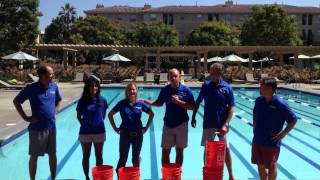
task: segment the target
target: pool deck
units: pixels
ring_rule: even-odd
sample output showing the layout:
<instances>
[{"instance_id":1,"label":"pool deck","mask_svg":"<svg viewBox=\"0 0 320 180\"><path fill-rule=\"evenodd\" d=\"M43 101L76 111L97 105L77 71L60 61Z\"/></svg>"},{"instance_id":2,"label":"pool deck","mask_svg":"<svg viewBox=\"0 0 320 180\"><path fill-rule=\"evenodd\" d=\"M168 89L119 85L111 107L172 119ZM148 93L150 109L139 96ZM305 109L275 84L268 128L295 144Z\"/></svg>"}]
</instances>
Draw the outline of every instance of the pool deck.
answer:
<instances>
[{"instance_id":1,"label":"pool deck","mask_svg":"<svg viewBox=\"0 0 320 180\"><path fill-rule=\"evenodd\" d=\"M23 130L27 127L28 123L22 120L22 119L16 111L12 102L13 98L18 94L19 90L10 90L0 89L0 147L1 147L2 142L12 137ZM75 100L79 98L82 92L83 87L83 83L59 83L58 85L63 98L62 107L66 106L71 103ZM303 91L320 95L320 85L296 84L280 84L279 87L282 87L295 90ZM232 84L233 87L259 87L259 84ZM138 84L138 86L151 87L162 87L164 84L157 85L150 83L144 83L142 84ZM202 82L189 82L191 83L185 83L190 87L201 87ZM103 84L102 87L123 87L127 84ZM22 105L28 114L30 114L30 107L28 101Z\"/></svg>"}]
</instances>

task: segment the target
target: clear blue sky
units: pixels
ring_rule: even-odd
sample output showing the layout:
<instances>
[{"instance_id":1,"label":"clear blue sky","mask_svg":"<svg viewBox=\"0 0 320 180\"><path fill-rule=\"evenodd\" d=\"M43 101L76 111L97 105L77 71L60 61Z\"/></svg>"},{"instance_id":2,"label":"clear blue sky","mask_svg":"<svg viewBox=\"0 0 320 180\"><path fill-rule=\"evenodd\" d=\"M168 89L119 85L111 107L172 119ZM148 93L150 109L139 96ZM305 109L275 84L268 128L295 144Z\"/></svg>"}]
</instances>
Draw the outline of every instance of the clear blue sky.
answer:
<instances>
[{"instance_id":1,"label":"clear blue sky","mask_svg":"<svg viewBox=\"0 0 320 180\"><path fill-rule=\"evenodd\" d=\"M154 7L169 5L195 5L196 3L199 5L209 5L224 4L225 0L182 0L178 1L166 0L40 0L40 10L43 15L40 19L40 23L39 28L40 30L44 30L46 26L50 23L53 18L57 16L58 12L60 11L60 7L67 3L69 3L76 7L77 12L78 16L84 16L83 10L94 9L97 4L103 4L106 6L121 5L125 5L137 7L142 7L146 3L150 4ZM234 2L238 4L268 4L273 3L294 5L301 6L312 6L319 7L320 1L318 0L235 0Z\"/></svg>"}]
</instances>

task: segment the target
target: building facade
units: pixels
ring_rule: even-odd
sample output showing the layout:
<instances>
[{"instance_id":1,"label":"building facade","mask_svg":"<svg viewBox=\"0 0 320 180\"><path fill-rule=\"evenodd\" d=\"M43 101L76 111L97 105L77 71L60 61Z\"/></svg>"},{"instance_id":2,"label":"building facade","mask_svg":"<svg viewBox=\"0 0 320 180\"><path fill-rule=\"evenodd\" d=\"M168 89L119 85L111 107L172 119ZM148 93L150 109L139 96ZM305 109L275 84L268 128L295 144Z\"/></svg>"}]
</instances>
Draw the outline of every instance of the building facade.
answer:
<instances>
[{"instance_id":1,"label":"building facade","mask_svg":"<svg viewBox=\"0 0 320 180\"><path fill-rule=\"evenodd\" d=\"M95 9L85 11L86 16L103 16L113 21L117 21L123 25L128 32L132 24L136 22L146 21L144 22L161 21L175 28L179 35L180 44L184 44L192 30L198 26L201 23L205 21L214 21L223 20L233 25L240 25L246 17L248 17L252 11L251 9L255 5L246 5L234 4L232 0L227 0L224 5L204 6L173 6L153 7L150 5L146 5L143 7L115 6L106 7L102 5L97 5ZM320 45L320 8L316 7L305 7L286 5L280 5L287 13L295 18L301 37L305 45Z\"/></svg>"}]
</instances>

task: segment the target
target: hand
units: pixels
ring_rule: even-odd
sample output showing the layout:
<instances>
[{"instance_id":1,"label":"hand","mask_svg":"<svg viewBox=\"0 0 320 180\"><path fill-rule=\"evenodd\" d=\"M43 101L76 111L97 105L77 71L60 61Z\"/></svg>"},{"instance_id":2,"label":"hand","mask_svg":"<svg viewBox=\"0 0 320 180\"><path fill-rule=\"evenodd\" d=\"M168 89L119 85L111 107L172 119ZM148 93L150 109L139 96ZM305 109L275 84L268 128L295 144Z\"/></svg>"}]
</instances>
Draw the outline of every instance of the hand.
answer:
<instances>
[{"instance_id":1,"label":"hand","mask_svg":"<svg viewBox=\"0 0 320 180\"><path fill-rule=\"evenodd\" d=\"M114 129L116 133L120 135L121 133L121 129L120 128L116 128Z\"/></svg>"},{"instance_id":2,"label":"hand","mask_svg":"<svg viewBox=\"0 0 320 180\"><path fill-rule=\"evenodd\" d=\"M229 129L228 125L224 124L220 130L219 133L220 131L220 136L224 136L227 132L228 134Z\"/></svg>"},{"instance_id":3,"label":"hand","mask_svg":"<svg viewBox=\"0 0 320 180\"><path fill-rule=\"evenodd\" d=\"M284 132L280 132L280 133L273 135L272 140L275 142L277 142L284 138L286 135Z\"/></svg>"},{"instance_id":4,"label":"hand","mask_svg":"<svg viewBox=\"0 0 320 180\"><path fill-rule=\"evenodd\" d=\"M180 100L178 95L172 95L172 98L171 99L174 104L179 104Z\"/></svg>"},{"instance_id":5,"label":"hand","mask_svg":"<svg viewBox=\"0 0 320 180\"><path fill-rule=\"evenodd\" d=\"M32 116L27 116L25 120L25 121L30 123L34 123L38 121L38 119Z\"/></svg>"},{"instance_id":6,"label":"hand","mask_svg":"<svg viewBox=\"0 0 320 180\"><path fill-rule=\"evenodd\" d=\"M149 129L146 127L144 127L141 129L142 133L143 134Z\"/></svg>"},{"instance_id":7,"label":"hand","mask_svg":"<svg viewBox=\"0 0 320 180\"><path fill-rule=\"evenodd\" d=\"M196 119L194 118L192 118L191 125L194 129L196 126Z\"/></svg>"}]
</instances>

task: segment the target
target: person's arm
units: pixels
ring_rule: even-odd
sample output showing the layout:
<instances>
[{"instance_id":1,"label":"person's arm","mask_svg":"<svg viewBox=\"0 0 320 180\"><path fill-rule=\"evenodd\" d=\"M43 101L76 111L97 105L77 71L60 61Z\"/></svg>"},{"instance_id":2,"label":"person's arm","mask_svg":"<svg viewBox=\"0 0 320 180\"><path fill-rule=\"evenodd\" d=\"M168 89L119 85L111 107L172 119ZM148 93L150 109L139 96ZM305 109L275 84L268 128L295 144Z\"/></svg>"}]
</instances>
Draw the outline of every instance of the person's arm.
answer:
<instances>
[{"instance_id":1,"label":"person's arm","mask_svg":"<svg viewBox=\"0 0 320 180\"><path fill-rule=\"evenodd\" d=\"M56 104L55 102L55 111L56 113L60 111L60 108L62 103L62 99L58 86L56 87L56 91L55 95L56 95L55 100Z\"/></svg>"},{"instance_id":2,"label":"person's arm","mask_svg":"<svg viewBox=\"0 0 320 180\"><path fill-rule=\"evenodd\" d=\"M82 118L82 113L78 111L77 112L77 118L80 124L81 124Z\"/></svg>"},{"instance_id":3,"label":"person's arm","mask_svg":"<svg viewBox=\"0 0 320 180\"><path fill-rule=\"evenodd\" d=\"M201 105L196 102L194 106L192 117L191 124L191 125L194 129L196 126L196 115L199 108L199 105Z\"/></svg>"},{"instance_id":4,"label":"person's arm","mask_svg":"<svg viewBox=\"0 0 320 180\"><path fill-rule=\"evenodd\" d=\"M180 100L178 95L173 95L172 97L172 101L175 105L176 104L181 107L188 110L192 110L194 109L194 105L190 103L188 103L182 100Z\"/></svg>"},{"instance_id":5,"label":"person's arm","mask_svg":"<svg viewBox=\"0 0 320 180\"><path fill-rule=\"evenodd\" d=\"M30 122L30 119L32 118L28 118L28 117L24 111L21 104L18 102L16 98L13 100L13 103L20 116L21 116L24 121L29 122Z\"/></svg>"},{"instance_id":6,"label":"person's arm","mask_svg":"<svg viewBox=\"0 0 320 180\"><path fill-rule=\"evenodd\" d=\"M155 100L141 99L137 100L140 101L141 101L149 105L154 106L159 106L156 102Z\"/></svg>"},{"instance_id":7,"label":"person's arm","mask_svg":"<svg viewBox=\"0 0 320 180\"><path fill-rule=\"evenodd\" d=\"M232 118L234 112L234 108L233 106L231 107L230 108L228 112L226 120L221 129L220 133L223 135L227 133L229 128L229 124Z\"/></svg>"},{"instance_id":8,"label":"person's arm","mask_svg":"<svg viewBox=\"0 0 320 180\"><path fill-rule=\"evenodd\" d=\"M154 114L152 110L151 109L148 113L149 117L146 125L142 130L144 134L146 131L147 131L151 124L154 117Z\"/></svg>"},{"instance_id":9,"label":"person's arm","mask_svg":"<svg viewBox=\"0 0 320 180\"><path fill-rule=\"evenodd\" d=\"M294 127L297 121L295 120L294 120L289 123L287 123L287 125L285 129L279 133L273 136L272 140L276 142L279 141L285 137Z\"/></svg>"},{"instance_id":10,"label":"person's arm","mask_svg":"<svg viewBox=\"0 0 320 180\"><path fill-rule=\"evenodd\" d=\"M112 110L112 111L109 112L108 116L110 123L112 127L116 133L120 134L120 129L116 127L114 120L114 118L113 117L116 112Z\"/></svg>"},{"instance_id":11,"label":"person's arm","mask_svg":"<svg viewBox=\"0 0 320 180\"><path fill-rule=\"evenodd\" d=\"M55 111L57 114L60 110L62 102L62 100L61 100L57 102L55 107Z\"/></svg>"}]
</instances>

